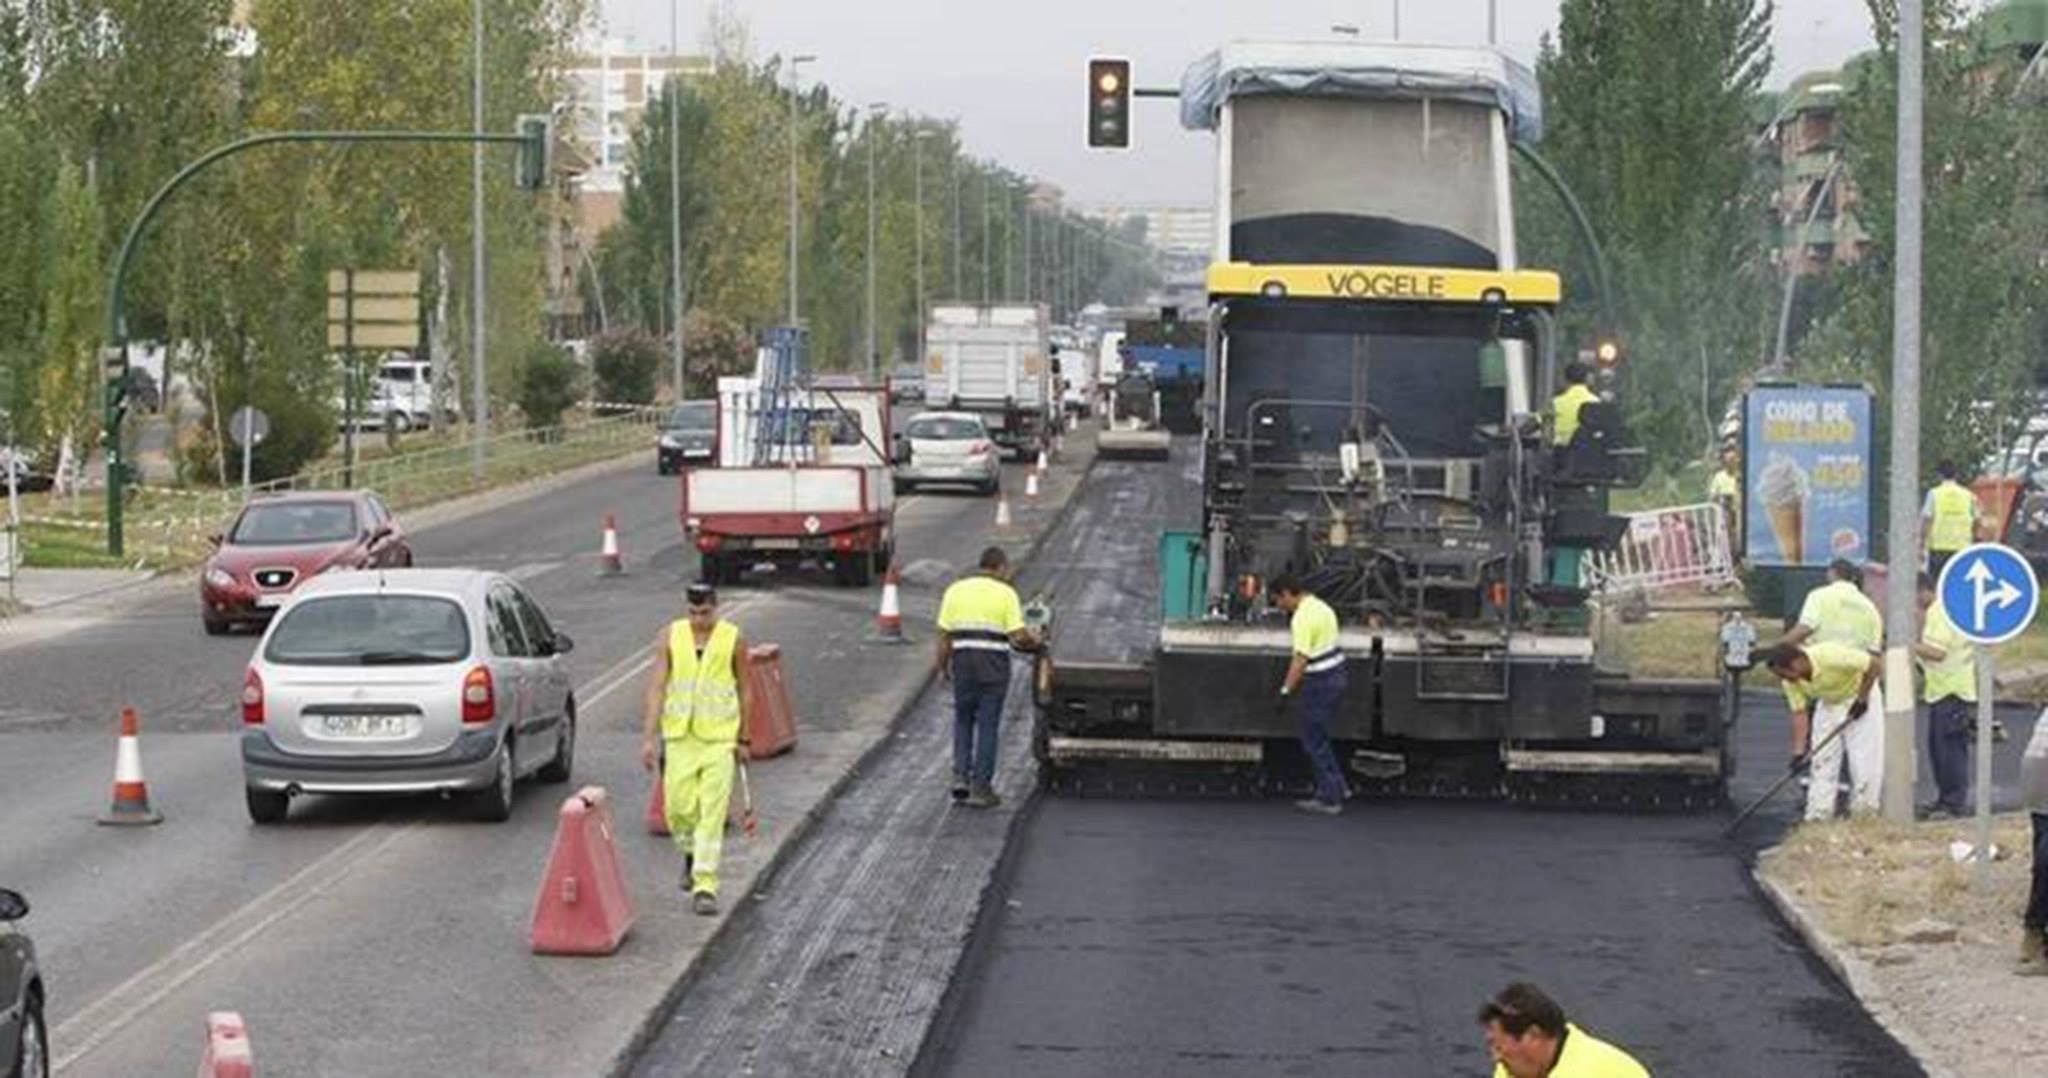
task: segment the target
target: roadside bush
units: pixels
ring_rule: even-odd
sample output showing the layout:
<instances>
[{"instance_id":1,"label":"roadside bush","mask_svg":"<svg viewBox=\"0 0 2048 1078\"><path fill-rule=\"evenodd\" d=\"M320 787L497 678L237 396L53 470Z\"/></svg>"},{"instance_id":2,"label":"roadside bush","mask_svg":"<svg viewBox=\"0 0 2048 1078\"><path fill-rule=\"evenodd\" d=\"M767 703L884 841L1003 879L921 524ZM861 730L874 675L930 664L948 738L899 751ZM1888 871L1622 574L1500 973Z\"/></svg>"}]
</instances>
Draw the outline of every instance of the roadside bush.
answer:
<instances>
[{"instance_id":1,"label":"roadside bush","mask_svg":"<svg viewBox=\"0 0 2048 1078\"><path fill-rule=\"evenodd\" d=\"M525 358L519 401L528 429L544 429L558 426L563 413L576 403L580 370L565 349L544 342L534 345Z\"/></svg>"},{"instance_id":2,"label":"roadside bush","mask_svg":"<svg viewBox=\"0 0 2048 1078\"><path fill-rule=\"evenodd\" d=\"M718 377L750 375L755 365L756 344L753 336L737 321L711 312L693 310L688 318L685 351L687 371L687 398L708 399L715 395Z\"/></svg>"},{"instance_id":3,"label":"roadside bush","mask_svg":"<svg viewBox=\"0 0 2048 1078\"><path fill-rule=\"evenodd\" d=\"M267 414L271 429L265 440L256 446L251 456L252 480L259 482L293 475L327 454L339 439L338 418L332 410L308 396L283 390L275 393L259 393L253 404ZM227 419L241 403L223 400L218 443L213 421L204 420L199 436L180 448L185 457L185 474L203 481L220 479L218 453L225 452L225 485L236 486L240 483L241 450L226 433Z\"/></svg>"},{"instance_id":4,"label":"roadside bush","mask_svg":"<svg viewBox=\"0 0 2048 1078\"><path fill-rule=\"evenodd\" d=\"M636 329L615 331L595 337L590 348L597 401L618 404L653 404L657 374L664 357L660 342L650 334Z\"/></svg>"}]
</instances>

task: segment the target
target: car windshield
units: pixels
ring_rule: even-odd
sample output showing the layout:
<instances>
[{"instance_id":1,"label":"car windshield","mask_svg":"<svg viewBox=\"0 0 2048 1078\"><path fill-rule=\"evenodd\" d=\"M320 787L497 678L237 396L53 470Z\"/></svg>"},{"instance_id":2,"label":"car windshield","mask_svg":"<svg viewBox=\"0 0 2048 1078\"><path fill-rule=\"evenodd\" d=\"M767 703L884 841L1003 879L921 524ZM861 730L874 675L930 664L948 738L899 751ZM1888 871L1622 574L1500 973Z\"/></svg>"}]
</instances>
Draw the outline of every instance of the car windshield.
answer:
<instances>
[{"instance_id":1,"label":"car windshield","mask_svg":"<svg viewBox=\"0 0 2048 1078\"><path fill-rule=\"evenodd\" d=\"M663 425L668 429L686 431L709 431L714 428L715 411L709 402L680 405L672 409Z\"/></svg>"},{"instance_id":2,"label":"car windshield","mask_svg":"<svg viewBox=\"0 0 2048 1078\"><path fill-rule=\"evenodd\" d=\"M461 606L451 600L425 596L374 594L308 598L291 608L271 635L265 650L266 660L278 664L346 666L443 664L460 661L470 653L470 637Z\"/></svg>"},{"instance_id":3,"label":"car windshield","mask_svg":"<svg viewBox=\"0 0 2048 1078\"><path fill-rule=\"evenodd\" d=\"M953 418L919 418L911 421L906 428L907 436L914 440L959 441L980 439L986 435L982 426L977 420Z\"/></svg>"},{"instance_id":4,"label":"car windshield","mask_svg":"<svg viewBox=\"0 0 2048 1078\"><path fill-rule=\"evenodd\" d=\"M298 502L250 505L243 513L230 534L229 542L239 545L286 545L334 542L353 538L357 533L356 508L349 502Z\"/></svg>"}]
</instances>

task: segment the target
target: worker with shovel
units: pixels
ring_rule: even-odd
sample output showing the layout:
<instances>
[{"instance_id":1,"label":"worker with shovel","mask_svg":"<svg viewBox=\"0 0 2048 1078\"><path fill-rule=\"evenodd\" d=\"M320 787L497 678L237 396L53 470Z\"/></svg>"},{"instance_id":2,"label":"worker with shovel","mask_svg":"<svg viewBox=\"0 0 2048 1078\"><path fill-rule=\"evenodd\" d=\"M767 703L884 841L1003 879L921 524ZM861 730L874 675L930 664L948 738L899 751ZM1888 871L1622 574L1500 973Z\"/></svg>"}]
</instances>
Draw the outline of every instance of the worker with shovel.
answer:
<instances>
[{"instance_id":1,"label":"worker with shovel","mask_svg":"<svg viewBox=\"0 0 2048 1078\"><path fill-rule=\"evenodd\" d=\"M1796 715L1811 706L1813 740L1806 760L1811 768L1805 816L1809 821L1833 818L1840 771L1845 758L1843 741L1852 742L1847 755L1854 811L1875 811L1878 806L1884 744L1874 722L1862 722L1870 711L1884 712L1878 681L1882 666L1876 654L1859 647L1829 641L1804 645L1780 644L1758 653L1757 660L1779 677L1789 706Z\"/></svg>"},{"instance_id":2,"label":"worker with shovel","mask_svg":"<svg viewBox=\"0 0 2048 1078\"><path fill-rule=\"evenodd\" d=\"M736 625L718 616L717 595L710 584L694 583L687 590L687 616L662 629L654 645L653 663L644 698L642 763L650 772L660 766L667 823L684 860L680 886L692 895L693 911L704 916L717 913L718 868L736 770L747 748L745 715L751 706L746 689L747 652Z\"/></svg>"}]
</instances>

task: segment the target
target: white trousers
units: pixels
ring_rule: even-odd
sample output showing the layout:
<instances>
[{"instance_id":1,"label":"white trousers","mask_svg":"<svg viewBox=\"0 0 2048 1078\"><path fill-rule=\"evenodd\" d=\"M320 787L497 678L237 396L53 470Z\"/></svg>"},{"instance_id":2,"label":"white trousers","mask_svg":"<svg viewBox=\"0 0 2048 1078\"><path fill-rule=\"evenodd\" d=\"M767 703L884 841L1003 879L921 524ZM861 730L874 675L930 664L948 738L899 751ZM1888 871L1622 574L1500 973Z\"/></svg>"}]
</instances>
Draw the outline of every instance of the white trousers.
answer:
<instances>
[{"instance_id":1,"label":"white trousers","mask_svg":"<svg viewBox=\"0 0 2048 1078\"><path fill-rule=\"evenodd\" d=\"M1884 704L1879 686L1871 686L1868 711L1861 718L1849 724L1847 704L1814 703L1810 740L1810 768L1805 815L1806 820L1824 820L1834 817L1842 766L1846 757L1852 794L1851 805L1854 812L1876 812L1880 806L1880 787L1884 764ZM1843 735L1826 744L1821 743L1845 723L1850 727Z\"/></svg>"}]
</instances>

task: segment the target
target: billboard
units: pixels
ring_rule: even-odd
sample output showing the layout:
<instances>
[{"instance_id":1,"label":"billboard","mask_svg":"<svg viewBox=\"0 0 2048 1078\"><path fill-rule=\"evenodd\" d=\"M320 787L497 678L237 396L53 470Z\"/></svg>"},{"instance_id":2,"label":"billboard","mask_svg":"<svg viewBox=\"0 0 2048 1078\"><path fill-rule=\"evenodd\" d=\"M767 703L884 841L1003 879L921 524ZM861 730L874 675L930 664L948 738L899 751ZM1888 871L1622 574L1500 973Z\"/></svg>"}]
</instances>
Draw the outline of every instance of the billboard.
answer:
<instances>
[{"instance_id":1,"label":"billboard","mask_svg":"<svg viewBox=\"0 0 2048 1078\"><path fill-rule=\"evenodd\" d=\"M1746 394L1744 412L1744 543L1749 563L1761 567L1821 566L1837 556L1860 563L1870 557L1871 482L1871 394L1862 388L1761 386Z\"/></svg>"}]
</instances>

